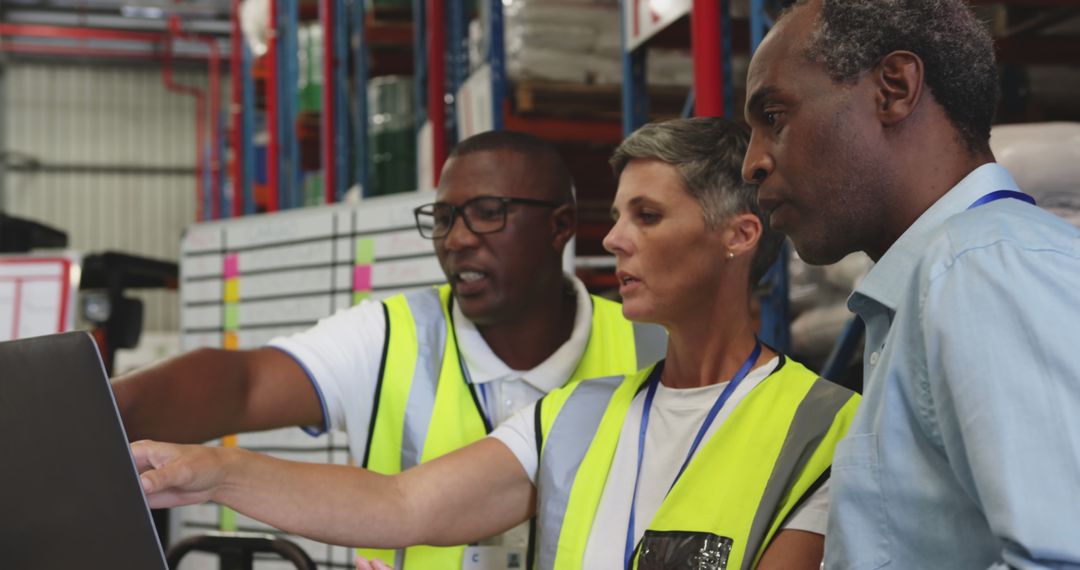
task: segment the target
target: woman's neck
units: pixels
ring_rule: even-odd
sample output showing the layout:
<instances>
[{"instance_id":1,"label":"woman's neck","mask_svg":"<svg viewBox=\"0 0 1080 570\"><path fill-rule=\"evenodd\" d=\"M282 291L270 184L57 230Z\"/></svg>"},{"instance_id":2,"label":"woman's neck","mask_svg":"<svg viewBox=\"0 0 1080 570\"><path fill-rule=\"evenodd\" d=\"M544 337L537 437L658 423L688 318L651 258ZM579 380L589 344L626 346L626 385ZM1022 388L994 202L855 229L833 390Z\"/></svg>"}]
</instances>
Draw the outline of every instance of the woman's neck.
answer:
<instances>
[{"instance_id":1,"label":"woman's neck","mask_svg":"<svg viewBox=\"0 0 1080 570\"><path fill-rule=\"evenodd\" d=\"M753 351L757 341L748 308L734 311L729 308L726 312L726 318L722 320L695 319L695 321L669 327L669 345L661 381L667 388L692 388L730 381L739 370ZM751 369L776 357L775 351L763 346L761 352Z\"/></svg>"}]
</instances>

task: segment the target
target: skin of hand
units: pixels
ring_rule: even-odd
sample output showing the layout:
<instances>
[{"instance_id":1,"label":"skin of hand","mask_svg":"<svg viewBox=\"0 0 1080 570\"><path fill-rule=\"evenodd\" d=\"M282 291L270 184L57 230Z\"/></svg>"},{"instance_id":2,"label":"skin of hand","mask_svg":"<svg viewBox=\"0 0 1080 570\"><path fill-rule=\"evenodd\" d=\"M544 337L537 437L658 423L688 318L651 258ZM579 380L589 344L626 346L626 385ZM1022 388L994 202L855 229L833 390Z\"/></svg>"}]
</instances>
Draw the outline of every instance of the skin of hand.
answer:
<instances>
[{"instance_id":1,"label":"skin of hand","mask_svg":"<svg viewBox=\"0 0 1080 570\"><path fill-rule=\"evenodd\" d=\"M358 554L355 559L356 570L394 570L393 567L378 559L373 560L369 560Z\"/></svg>"},{"instance_id":2,"label":"skin of hand","mask_svg":"<svg viewBox=\"0 0 1080 570\"><path fill-rule=\"evenodd\" d=\"M223 482L225 471L223 448L192 445L172 444L144 440L133 443L131 448L142 487L147 496L150 508L168 508L213 500L214 489Z\"/></svg>"}]
</instances>

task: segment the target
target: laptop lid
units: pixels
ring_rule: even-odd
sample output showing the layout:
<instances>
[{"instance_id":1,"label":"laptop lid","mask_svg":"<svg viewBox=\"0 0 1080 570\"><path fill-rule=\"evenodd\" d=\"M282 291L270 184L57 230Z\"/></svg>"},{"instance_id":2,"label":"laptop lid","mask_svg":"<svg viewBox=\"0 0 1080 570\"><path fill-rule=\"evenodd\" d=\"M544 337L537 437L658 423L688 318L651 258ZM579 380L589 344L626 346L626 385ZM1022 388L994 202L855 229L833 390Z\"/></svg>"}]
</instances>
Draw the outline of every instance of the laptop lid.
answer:
<instances>
[{"instance_id":1,"label":"laptop lid","mask_svg":"<svg viewBox=\"0 0 1080 570\"><path fill-rule=\"evenodd\" d=\"M0 568L43 570L61 569L166 570L167 566L137 474L113 395L94 341L82 331L0 343L0 523Z\"/></svg>"}]
</instances>

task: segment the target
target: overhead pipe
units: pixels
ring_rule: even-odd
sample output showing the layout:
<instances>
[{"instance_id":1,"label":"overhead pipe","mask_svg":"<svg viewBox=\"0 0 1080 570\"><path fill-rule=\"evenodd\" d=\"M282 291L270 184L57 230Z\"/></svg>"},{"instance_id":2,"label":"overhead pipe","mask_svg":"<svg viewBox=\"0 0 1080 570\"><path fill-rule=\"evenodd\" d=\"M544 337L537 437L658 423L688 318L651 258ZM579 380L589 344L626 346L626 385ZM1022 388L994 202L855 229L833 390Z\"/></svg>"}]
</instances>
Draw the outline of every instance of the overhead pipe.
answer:
<instances>
[{"instance_id":1,"label":"overhead pipe","mask_svg":"<svg viewBox=\"0 0 1080 570\"><path fill-rule=\"evenodd\" d=\"M149 43L160 43L168 36L160 33L73 27L63 26L0 23L0 35L22 36L48 38L89 40L90 39L102 40L131 41Z\"/></svg>"},{"instance_id":2,"label":"overhead pipe","mask_svg":"<svg viewBox=\"0 0 1080 570\"><path fill-rule=\"evenodd\" d=\"M72 45L57 45L11 41L6 40L0 44L0 52L16 54L60 57L143 60L156 61L164 61L164 56L163 52L137 51L131 51L122 49L77 47ZM196 61L201 61L207 58L199 56L173 54L174 59L182 59Z\"/></svg>"},{"instance_id":3,"label":"overhead pipe","mask_svg":"<svg viewBox=\"0 0 1080 570\"><path fill-rule=\"evenodd\" d=\"M0 23L0 36L12 36L80 40L129 41L150 44L156 47L164 45L163 83L167 89L196 97L196 152L197 170L202 173L206 171L203 146L206 140L207 96L202 90L176 83L172 75L172 43L175 38L206 44L210 53L207 58L209 77L209 105L214 117L214 126L210 132L211 158L209 168L212 175L211 191L212 195L210 215L214 218L220 217L222 159L218 142L221 135L217 127L221 106L220 79L220 52L216 40L211 37L181 32L179 24L179 18L174 15L170 17L169 34L60 26L12 24ZM122 50L100 49L76 49L66 46L55 46L5 42L3 50L7 51L51 55L79 55L89 57L141 57L145 55L126 54ZM199 199L197 203L197 215L199 220L205 219L206 212L202 209L202 200L205 189L201 173L196 180Z\"/></svg>"}]
</instances>

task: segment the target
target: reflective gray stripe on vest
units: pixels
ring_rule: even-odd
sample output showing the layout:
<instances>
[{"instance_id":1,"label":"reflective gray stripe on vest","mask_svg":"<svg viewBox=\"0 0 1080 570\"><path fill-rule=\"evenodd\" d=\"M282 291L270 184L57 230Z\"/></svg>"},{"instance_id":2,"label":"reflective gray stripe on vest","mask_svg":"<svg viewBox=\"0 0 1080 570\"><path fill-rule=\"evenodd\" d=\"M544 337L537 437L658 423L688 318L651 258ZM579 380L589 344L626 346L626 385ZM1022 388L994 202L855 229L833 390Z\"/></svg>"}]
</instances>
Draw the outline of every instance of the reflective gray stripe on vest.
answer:
<instances>
[{"instance_id":1,"label":"reflective gray stripe on vest","mask_svg":"<svg viewBox=\"0 0 1080 570\"><path fill-rule=\"evenodd\" d=\"M544 443L537 480L538 495L537 502L537 551L538 569L552 569L556 558L559 536L572 486L581 462L592 442L611 397L623 380L623 375L580 382L568 398L559 412Z\"/></svg>"},{"instance_id":2,"label":"reflective gray stripe on vest","mask_svg":"<svg viewBox=\"0 0 1080 570\"><path fill-rule=\"evenodd\" d=\"M819 378L815 381L797 409L786 436L753 520L744 553L742 568L746 570L750 568L782 502L790 487L794 484L831 427L836 415L852 396L851 392L835 384Z\"/></svg>"},{"instance_id":3,"label":"reflective gray stripe on vest","mask_svg":"<svg viewBox=\"0 0 1080 570\"><path fill-rule=\"evenodd\" d=\"M417 359L405 412L401 451L401 471L419 465L434 408L436 392L445 350L447 326L437 290L432 288L407 294L406 299L415 324L418 348Z\"/></svg>"},{"instance_id":4,"label":"reflective gray stripe on vest","mask_svg":"<svg viewBox=\"0 0 1080 570\"><path fill-rule=\"evenodd\" d=\"M637 370L642 370L664 358L666 354L668 338L667 332L662 326L651 323L643 323L633 322L633 331L637 364Z\"/></svg>"}]
</instances>

